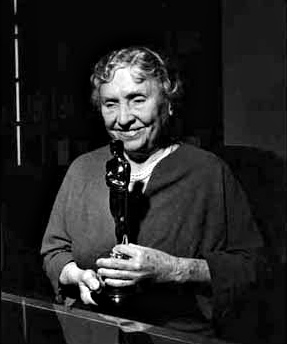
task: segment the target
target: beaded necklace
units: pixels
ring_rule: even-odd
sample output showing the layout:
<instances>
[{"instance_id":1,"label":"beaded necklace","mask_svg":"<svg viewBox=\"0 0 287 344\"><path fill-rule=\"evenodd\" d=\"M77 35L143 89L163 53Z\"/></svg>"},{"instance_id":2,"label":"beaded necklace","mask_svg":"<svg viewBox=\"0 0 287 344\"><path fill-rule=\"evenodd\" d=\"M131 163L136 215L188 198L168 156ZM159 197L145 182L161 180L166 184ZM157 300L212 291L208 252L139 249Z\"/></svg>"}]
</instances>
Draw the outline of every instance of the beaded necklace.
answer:
<instances>
[{"instance_id":1,"label":"beaded necklace","mask_svg":"<svg viewBox=\"0 0 287 344\"><path fill-rule=\"evenodd\" d=\"M139 182L143 183L143 191L144 191L154 168L161 160L170 154L174 151L179 147L179 144L174 144L164 149L162 149L158 151L148 159L148 161L142 166L137 166L131 165L131 172L129 188L130 192L132 190L135 183Z\"/></svg>"}]
</instances>

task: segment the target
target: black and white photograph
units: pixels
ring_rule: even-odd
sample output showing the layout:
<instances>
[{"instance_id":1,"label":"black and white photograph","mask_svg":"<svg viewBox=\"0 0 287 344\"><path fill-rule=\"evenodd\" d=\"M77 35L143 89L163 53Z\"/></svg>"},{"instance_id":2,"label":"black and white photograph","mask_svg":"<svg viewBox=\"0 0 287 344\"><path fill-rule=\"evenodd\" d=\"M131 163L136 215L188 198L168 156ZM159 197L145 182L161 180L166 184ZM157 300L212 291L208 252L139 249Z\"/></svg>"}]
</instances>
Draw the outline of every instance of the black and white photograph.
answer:
<instances>
[{"instance_id":1,"label":"black and white photograph","mask_svg":"<svg viewBox=\"0 0 287 344\"><path fill-rule=\"evenodd\" d=\"M286 101L286 0L206 0L198 1L150 0L132 1L4 0L1 4L1 127L0 163L1 169L0 205L1 249L1 344L286 344L286 334L287 134Z\"/></svg>"}]
</instances>

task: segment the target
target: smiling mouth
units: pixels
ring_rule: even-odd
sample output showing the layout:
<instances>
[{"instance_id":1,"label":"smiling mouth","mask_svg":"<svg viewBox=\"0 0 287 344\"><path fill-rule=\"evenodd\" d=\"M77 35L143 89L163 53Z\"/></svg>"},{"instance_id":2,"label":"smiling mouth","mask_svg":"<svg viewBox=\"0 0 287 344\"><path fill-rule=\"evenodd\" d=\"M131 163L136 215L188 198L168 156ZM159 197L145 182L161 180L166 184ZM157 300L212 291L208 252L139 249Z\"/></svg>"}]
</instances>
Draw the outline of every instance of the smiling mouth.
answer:
<instances>
[{"instance_id":1,"label":"smiling mouth","mask_svg":"<svg viewBox=\"0 0 287 344\"><path fill-rule=\"evenodd\" d=\"M131 130L125 131L119 131L117 132L119 137L125 139L130 139L135 138L139 135L141 134L142 130L142 128L140 128L138 129Z\"/></svg>"}]
</instances>

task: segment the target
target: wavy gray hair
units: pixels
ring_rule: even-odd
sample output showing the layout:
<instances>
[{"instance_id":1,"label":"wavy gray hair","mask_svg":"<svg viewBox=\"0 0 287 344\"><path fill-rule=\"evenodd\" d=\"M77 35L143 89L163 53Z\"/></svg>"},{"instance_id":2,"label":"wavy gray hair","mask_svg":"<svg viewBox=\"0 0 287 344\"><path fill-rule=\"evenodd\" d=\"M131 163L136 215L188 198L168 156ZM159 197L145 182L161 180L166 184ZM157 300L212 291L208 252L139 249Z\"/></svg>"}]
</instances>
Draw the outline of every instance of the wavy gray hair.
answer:
<instances>
[{"instance_id":1,"label":"wavy gray hair","mask_svg":"<svg viewBox=\"0 0 287 344\"><path fill-rule=\"evenodd\" d=\"M91 100L93 105L100 108L100 88L102 84L110 82L112 80L117 69L128 67L138 67L134 71L133 76L137 82L141 82L152 77L157 80L161 88L163 96L170 102L171 107L174 107L181 95L181 81L177 73L171 67L169 61L158 53L146 47L141 47L134 46L114 51L100 59L94 68L93 73L90 78L92 86Z\"/></svg>"}]
</instances>

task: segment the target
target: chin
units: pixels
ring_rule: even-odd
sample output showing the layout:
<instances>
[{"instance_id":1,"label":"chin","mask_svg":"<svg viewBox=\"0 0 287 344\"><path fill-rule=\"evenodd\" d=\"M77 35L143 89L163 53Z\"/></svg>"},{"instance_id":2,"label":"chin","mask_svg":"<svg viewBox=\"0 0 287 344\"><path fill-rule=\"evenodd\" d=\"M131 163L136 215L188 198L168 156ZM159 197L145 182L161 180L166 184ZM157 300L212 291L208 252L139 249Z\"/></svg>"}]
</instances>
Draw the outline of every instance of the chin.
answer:
<instances>
[{"instance_id":1,"label":"chin","mask_svg":"<svg viewBox=\"0 0 287 344\"><path fill-rule=\"evenodd\" d=\"M135 152L139 150L139 151L143 149L144 149L145 145L145 141L144 143L143 140L123 140L124 148L125 151L128 152Z\"/></svg>"},{"instance_id":2,"label":"chin","mask_svg":"<svg viewBox=\"0 0 287 344\"><path fill-rule=\"evenodd\" d=\"M127 141L126 143L124 140L123 144L124 142L124 148L125 152L130 153L136 153L141 151L144 150L144 145L142 145L136 142Z\"/></svg>"}]
</instances>

